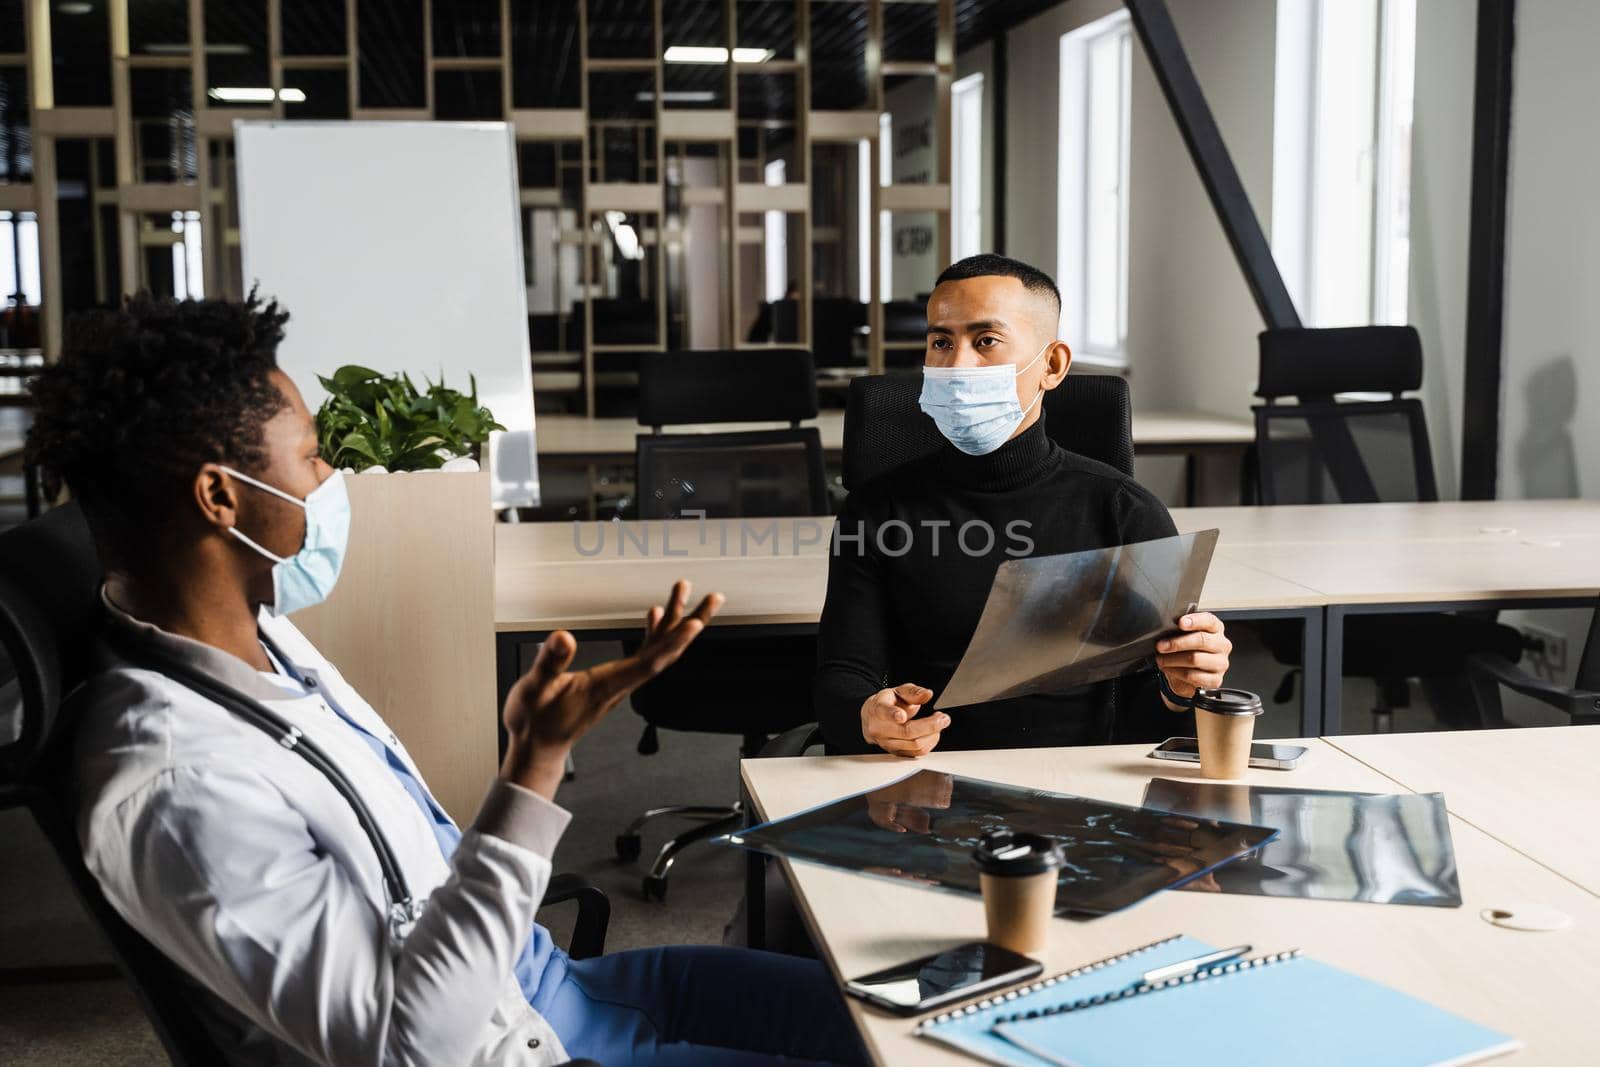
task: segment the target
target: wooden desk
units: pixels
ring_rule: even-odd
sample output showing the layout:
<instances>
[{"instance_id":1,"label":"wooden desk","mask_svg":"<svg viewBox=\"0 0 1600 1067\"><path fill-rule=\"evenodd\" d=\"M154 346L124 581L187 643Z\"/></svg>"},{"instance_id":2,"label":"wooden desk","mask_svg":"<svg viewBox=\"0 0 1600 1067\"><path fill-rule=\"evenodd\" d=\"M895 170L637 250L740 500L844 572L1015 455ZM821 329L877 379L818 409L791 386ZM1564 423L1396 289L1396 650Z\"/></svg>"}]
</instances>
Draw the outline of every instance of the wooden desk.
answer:
<instances>
[{"instance_id":1,"label":"wooden desk","mask_svg":"<svg viewBox=\"0 0 1600 1067\"><path fill-rule=\"evenodd\" d=\"M1454 815L1450 823L1465 904L1458 909L1330 902L1184 892L1164 892L1125 911L1088 922L1055 921L1044 961L1049 975L1182 931L1222 946L1249 942L1262 951L1293 947L1522 1039L1522 1063L1577 1063L1592 1060L1589 975L1600 946L1600 901ZM803 914L835 976L841 980L984 935L980 900L802 864L783 864ZM1181 777L1186 772L1144 758L1148 745L1081 749L934 753L915 766L1137 804L1150 776ZM744 788L757 818L773 818L886 782L911 770L912 763L887 756L751 760L742 762ZM1314 741L1295 772L1250 771L1249 781L1264 784L1394 792L1391 780L1322 741ZM888 1016L846 999L877 1063L965 1067L974 1060L910 1035L915 1021ZM1557 933L1520 933L1493 926L1479 916L1484 908L1554 907L1573 917L1574 927ZM1536 767L1526 764L1517 778L1529 789L1539 777Z\"/></svg>"},{"instance_id":2,"label":"wooden desk","mask_svg":"<svg viewBox=\"0 0 1600 1067\"><path fill-rule=\"evenodd\" d=\"M688 578L699 592L721 591L728 601L712 624L714 630L737 627L742 636L815 631L825 597L831 517L762 520L652 521L621 523L500 524L496 526L495 608L501 699L520 668L520 646L558 628L593 637L621 637L636 633L649 606L662 600L676 578ZM1238 558L1218 553L1209 572L1201 603L1228 618L1295 618L1303 621L1303 661L1310 665L1302 710L1303 730L1314 733L1322 719L1319 705L1323 597Z\"/></svg>"},{"instance_id":3,"label":"wooden desk","mask_svg":"<svg viewBox=\"0 0 1600 1067\"><path fill-rule=\"evenodd\" d=\"M631 463L637 435L650 431L630 418L592 418L576 415L542 415L536 421L536 439L539 456L568 462ZM1184 452L1196 449L1222 447L1239 450L1253 442L1253 426L1250 420L1194 412L1134 411L1131 431L1136 450L1143 452ZM818 427L825 451L837 453L843 450L844 411L829 409L801 425ZM667 427L673 433L705 433L784 428L788 423L702 424Z\"/></svg>"},{"instance_id":4,"label":"wooden desk","mask_svg":"<svg viewBox=\"0 0 1600 1067\"><path fill-rule=\"evenodd\" d=\"M1302 732L1336 734L1340 729L1344 623L1350 614L1508 607L1589 606L1600 596L1600 503L1591 501L1487 502L1256 508L1172 509L1181 532L1216 527L1223 531L1204 593L1204 605L1232 619L1297 618L1305 622ZM680 576L729 596L717 626L814 629L824 599L829 518L758 520L745 535L735 520L694 523L527 524L497 526L496 609L503 671L516 669L517 641L561 627L614 636L635 631L643 611Z\"/></svg>"},{"instance_id":5,"label":"wooden desk","mask_svg":"<svg viewBox=\"0 0 1600 1067\"><path fill-rule=\"evenodd\" d=\"M1554 536L1525 536L1518 534L1490 534L1458 540L1410 540L1250 545L1219 549L1220 555L1238 554L1263 570L1325 596L1321 732L1331 736L1342 732L1342 683L1345 625L1350 616L1415 612L1483 610L1514 608L1593 607L1600 596L1600 537L1583 531ZM1513 528L1523 512L1521 501L1499 501L1483 513L1504 515L1503 527ZM1552 521L1551 528L1585 530L1586 515L1574 513L1572 522ZM1418 509L1442 505L1411 505Z\"/></svg>"},{"instance_id":6,"label":"wooden desk","mask_svg":"<svg viewBox=\"0 0 1600 1067\"><path fill-rule=\"evenodd\" d=\"M1513 544L1529 539L1545 540L1600 536L1600 501L1585 500L1499 501L1491 501L1254 507L1209 507L1173 509L1173 517L1181 532L1217 527L1224 531L1222 546L1228 548L1261 545L1291 546L1313 544L1365 545L1377 542L1476 542L1486 544Z\"/></svg>"},{"instance_id":7,"label":"wooden desk","mask_svg":"<svg viewBox=\"0 0 1600 1067\"><path fill-rule=\"evenodd\" d=\"M1444 792L1450 812L1600 898L1600 725L1552 728L1338 737L1329 742L1413 792Z\"/></svg>"}]
</instances>

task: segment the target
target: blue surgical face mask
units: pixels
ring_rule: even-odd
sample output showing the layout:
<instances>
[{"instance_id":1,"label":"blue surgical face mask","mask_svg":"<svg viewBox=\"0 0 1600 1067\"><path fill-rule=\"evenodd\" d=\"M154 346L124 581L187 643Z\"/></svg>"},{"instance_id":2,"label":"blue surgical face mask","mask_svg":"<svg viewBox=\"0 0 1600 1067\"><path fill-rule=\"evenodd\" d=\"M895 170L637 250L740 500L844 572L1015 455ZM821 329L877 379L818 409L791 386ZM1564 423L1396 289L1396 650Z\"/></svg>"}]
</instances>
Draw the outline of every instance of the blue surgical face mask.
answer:
<instances>
[{"instance_id":1,"label":"blue surgical face mask","mask_svg":"<svg viewBox=\"0 0 1600 1067\"><path fill-rule=\"evenodd\" d=\"M306 527L302 546L296 554L286 558L275 555L234 527L227 532L273 562L274 601L269 610L274 616L282 616L322 602L330 595L337 581L347 548L351 515L348 495L342 472L335 471L303 500L230 468L222 467L233 477L303 508Z\"/></svg>"},{"instance_id":2,"label":"blue surgical face mask","mask_svg":"<svg viewBox=\"0 0 1600 1067\"><path fill-rule=\"evenodd\" d=\"M1006 364L968 367L925 367L919 405L922 411L933 419L941 433L957 448L968 455L985 455L998 449L1015 431L1043 394L1043 390L1024 408L1019 401L1016 383L1019 376L1037 362L1054 341L1050 341L1025 365Z\"/></svg>"}]
</instances>

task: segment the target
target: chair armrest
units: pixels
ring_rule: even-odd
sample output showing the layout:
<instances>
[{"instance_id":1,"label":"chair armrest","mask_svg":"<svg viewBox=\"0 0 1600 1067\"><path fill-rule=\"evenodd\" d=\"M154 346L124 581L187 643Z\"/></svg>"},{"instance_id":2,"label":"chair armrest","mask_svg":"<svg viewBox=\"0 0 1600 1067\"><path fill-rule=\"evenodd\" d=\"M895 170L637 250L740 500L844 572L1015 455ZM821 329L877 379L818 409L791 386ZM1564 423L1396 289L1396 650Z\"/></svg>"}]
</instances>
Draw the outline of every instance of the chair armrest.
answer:
<instances>
[{"instance_id":1,"label":"chair armrest","mask_svg":"<svg viewBox=\"0 0 1600 1067\"><path fill-rule=\"evenodd\" d=\"M767 742L758 753L759 758L801 756L810 748L823 742L819 725L815 723L807 723L790 729Z\"/></svg>"},{"instance_id":2,"label":"chair armrest","mask_svg":"<svg viewBox=\"0 0 1600 1067\"><path fill-rule=\"evenodd\" d=\"M1468 656L1466 661L1468 671L1492 680L1514 691L1534 699L1574 717L1592 717L1600 713L1600 692L1571 689L1539 677L1497 655L1486 653L1475 653Z\"/></svg>"},{"instance_id":3,"label":"chair armrest","mask_svg":"<svg viewBox=\"0 0 1600 1067\"><path fill-rule=\"evenodd\" d=\"M548 905L576 899L578 910L568 954L572 959L583 959L603 955L611 908L609 899L603 890L591 880L583 876L569 873L551 877L542 903Z\"/></svg>"}]
</instances>

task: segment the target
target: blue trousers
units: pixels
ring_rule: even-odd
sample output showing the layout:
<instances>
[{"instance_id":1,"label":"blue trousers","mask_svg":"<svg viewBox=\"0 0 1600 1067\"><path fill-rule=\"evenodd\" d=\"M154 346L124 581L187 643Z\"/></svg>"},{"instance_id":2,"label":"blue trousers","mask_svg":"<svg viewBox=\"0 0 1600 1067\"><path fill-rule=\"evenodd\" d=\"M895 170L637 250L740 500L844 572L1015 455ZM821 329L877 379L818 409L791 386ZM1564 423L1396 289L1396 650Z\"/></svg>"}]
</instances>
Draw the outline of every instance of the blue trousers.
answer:
<instances>
[{"instance_id":1,"label":"blue trousers","mask_svg":"<svg viewBox=\"0 0 1600 1067\"><path fill-rule=\"evenodd\" d=\"M815 1065L857 1065L865 1062L855 1030L832 979L821 963L788 956L719 946L672 946L629 951L575 962L556 952L547 966L530 1003L553 1027L571 1057L593 1059L607 1067L808 1067Z\"/></svg>"}]
</instances>

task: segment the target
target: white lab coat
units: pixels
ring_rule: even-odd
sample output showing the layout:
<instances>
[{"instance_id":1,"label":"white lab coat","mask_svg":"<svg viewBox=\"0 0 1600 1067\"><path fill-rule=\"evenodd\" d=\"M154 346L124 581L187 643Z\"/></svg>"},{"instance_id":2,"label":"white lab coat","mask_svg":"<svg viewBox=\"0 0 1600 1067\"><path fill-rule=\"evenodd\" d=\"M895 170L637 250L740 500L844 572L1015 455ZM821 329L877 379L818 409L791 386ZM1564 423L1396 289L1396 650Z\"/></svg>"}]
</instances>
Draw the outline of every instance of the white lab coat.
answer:
<instances>
[{"instance_id":1,"label":"white lab coat","mask_svg":"<svg viewBox=\"0 0 1600 1067\"><path fill-rule=\"evenodd\" d=\"M116 626L125 627L263 703L302 732L338 764L383 828L414 895L429 902L402 944L387 935L387 894L376 853L348 802L318 770L258 728L166 676L115 660L73 697L71 712L79 723L75 763L80 837L86 862L117 912L208 991L199 994L208 1019L240 1062L356 1064L555 1064L568 1058L549 1024L530 1007L512 972L550 877L550 858L568 814L530 791L498 781L449 863L442 856L426 815L362 739L315 695L297 697L230 654L135 621L106 600ZM298 667L316 671L341 707L416 769L384 722L288 620L262 615L261 628ZM486 709L440 709L441 714L478 714Z\"/></svg>"}]
</instances>

